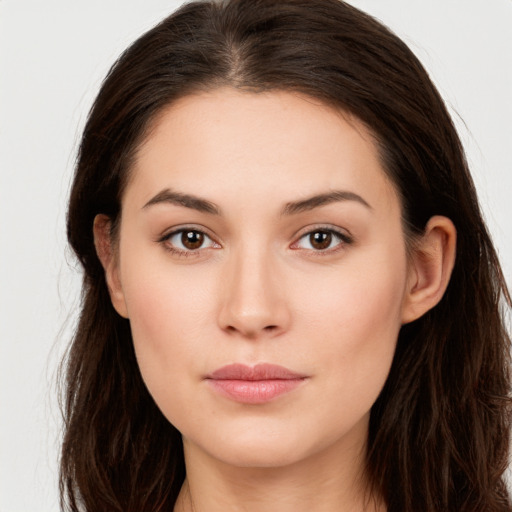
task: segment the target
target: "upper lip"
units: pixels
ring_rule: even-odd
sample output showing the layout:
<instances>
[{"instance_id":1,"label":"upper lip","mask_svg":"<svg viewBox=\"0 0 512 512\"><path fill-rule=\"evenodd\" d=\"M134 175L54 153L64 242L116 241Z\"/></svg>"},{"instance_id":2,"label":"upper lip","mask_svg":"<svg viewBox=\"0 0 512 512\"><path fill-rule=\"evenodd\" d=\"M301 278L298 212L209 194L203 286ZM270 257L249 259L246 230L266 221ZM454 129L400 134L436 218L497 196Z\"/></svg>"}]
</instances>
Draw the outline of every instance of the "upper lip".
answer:
<instances>
[{"instance_id":1,"label":"upper lip","mask_svg":"<svg viewBox=\"0 0 512 512\"><path fill-rule=\"evenodd\" d=\"M222 367L207 375L206 379L219 380L240 380L251 381L274 380L285 380L300 379L306 376L292 371L282 366L273 364L262 363L254 366L249 366L242 364L230 364Z\"/></svg>"}]
</instances>

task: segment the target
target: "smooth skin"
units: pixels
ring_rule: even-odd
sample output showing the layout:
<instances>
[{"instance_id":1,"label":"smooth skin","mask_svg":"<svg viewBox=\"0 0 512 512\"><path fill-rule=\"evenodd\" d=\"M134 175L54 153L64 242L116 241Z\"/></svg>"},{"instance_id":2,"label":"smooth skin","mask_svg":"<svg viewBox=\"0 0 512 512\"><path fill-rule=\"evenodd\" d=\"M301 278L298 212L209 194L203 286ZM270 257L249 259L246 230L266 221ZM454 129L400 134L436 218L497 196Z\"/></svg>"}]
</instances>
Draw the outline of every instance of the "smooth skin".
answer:
<instances>
[{"instance_id":1,"label":"smooth skin","mask_svg":"<svg viewBox=\"0 0 512 512\"><path fill-rule=\"evenodd\" d=\"M187 477L174 511L217 512L236 511L325 512L385 510L379 496L365 496L364 458L370 410L387 378L400 328L435 306L445 291L454 262L456 232L451 220L437 215L428 222L423 237L406 246L398 194L382 168L372 136L360 121L309 98L288 92L252 93L223 88L182 98L161 112L140 148L124 194L118 240L109 240L109 218L98 214L94 226L97 251L105 270L113 305L119 314L129 319L139 366L147 387L163 414L183 435ZM205 377L218 368L231 363L281 365L306 377L297 388L263 404L239 403L213 390Z\"/></svg>"}]
</instances>

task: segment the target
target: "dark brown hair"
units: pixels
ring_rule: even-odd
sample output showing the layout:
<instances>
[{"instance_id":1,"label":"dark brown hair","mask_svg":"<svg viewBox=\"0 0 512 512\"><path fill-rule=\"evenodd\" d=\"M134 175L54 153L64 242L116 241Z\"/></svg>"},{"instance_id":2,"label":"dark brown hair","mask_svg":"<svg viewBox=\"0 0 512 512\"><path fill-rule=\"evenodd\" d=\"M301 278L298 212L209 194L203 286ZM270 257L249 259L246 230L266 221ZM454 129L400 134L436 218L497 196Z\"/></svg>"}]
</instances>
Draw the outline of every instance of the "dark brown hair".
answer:
<instances>
[{"instance_id":1,"label":"dark brown hair","mask_svg":"<svg viewBox=\"0 0 512 512\"><path fill-rule=\"evenodd\" d=\"M80 147L69 206L67 228L69 241L84 269L81 317L66 361L65 432L61 463L61 502L70 510L140 512L172 510L185 474L180 434L162 415L144 386L135 358L129 323L114 311L93 242L93 219L98 212L109 215L115 228L120 213L122 192L136 151L157 113L181 96L226 85L252 92L280 90L300 92L354 115L368 126L378 142L383 166L401 195L405 231L408 237L421 234L429 218L437 213L453 220L458 233L456 264L447 291L439 304L420 319L402 328L388 380L371 413L367 457L367 474L373 490L384 498L390 512L475 511L511 511L503 474L507 466L510 420L509 339L503 318L510 299L494 249L484 223L461 145L445 106L422 66L405 44L376 20L339 0L230 0L195 2L185 5L135 42L112 67L91 110Z\"/></svg>"}]
</instances>

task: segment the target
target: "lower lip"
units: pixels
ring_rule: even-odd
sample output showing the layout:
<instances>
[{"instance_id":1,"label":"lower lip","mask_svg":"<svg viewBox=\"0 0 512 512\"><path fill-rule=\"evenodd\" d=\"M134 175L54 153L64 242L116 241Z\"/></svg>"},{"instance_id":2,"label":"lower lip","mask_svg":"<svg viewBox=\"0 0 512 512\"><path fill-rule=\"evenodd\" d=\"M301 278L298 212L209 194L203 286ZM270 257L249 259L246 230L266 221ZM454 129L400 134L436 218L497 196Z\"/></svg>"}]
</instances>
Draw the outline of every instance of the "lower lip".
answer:
<instances>
[{"instance_id":1,"label":"lower lip","mask_svg":"<svg viewBox=\"0 0 512 512\"><path fill-rule=\"evenodd\" d=\"M223 395L235 401L248 404L260 404L268 402L294 390L304 382L305 378L298 378L296 379L274 379L250 381L248 380L235 380L213 379L208 380L209 384L217 391Z\"/></svg>"}]
</instances>

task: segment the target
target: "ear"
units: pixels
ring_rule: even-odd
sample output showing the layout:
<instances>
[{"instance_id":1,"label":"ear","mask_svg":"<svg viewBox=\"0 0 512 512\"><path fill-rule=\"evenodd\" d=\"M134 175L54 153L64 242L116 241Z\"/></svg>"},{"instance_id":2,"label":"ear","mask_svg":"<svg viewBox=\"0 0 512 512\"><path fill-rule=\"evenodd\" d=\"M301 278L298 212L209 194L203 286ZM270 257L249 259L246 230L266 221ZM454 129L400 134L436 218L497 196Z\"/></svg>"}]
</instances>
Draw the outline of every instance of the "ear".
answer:
<instances>
[{"instance_id":1,"label":"ear","mask_svg":"<svg viewBox=\"0 0 512 512\"><path fill-rule=\"evenodd\" d=\"M402 324L412 322L434 307L441 299L448 285L455 262L456 246L456 230L451 220L443 216L434 216L429 221L421 238L415 242L410 258L406 294L404 298L402 313Z\"/></svg>"},{"instance_id":2,"label":"ear","mask_svg":"<svg viewBox=\"0 0 512 512\"><path fill-rule=\"evenodd\" d=\"M107 215L101 214L97 214L94 220L93 226L94 240L96 252L105 272L105 276L112 303L117 312L124 318L128 318L126 305L119 275L118 257L113 246L111 234L111 220Z\"/></svg>"}]
</instances>

